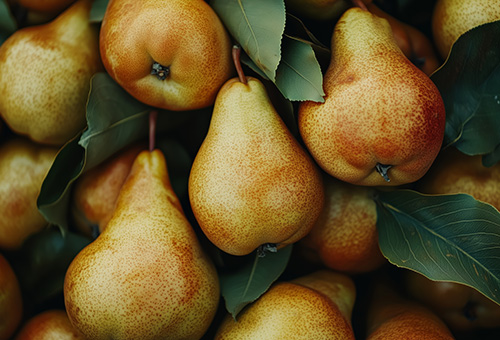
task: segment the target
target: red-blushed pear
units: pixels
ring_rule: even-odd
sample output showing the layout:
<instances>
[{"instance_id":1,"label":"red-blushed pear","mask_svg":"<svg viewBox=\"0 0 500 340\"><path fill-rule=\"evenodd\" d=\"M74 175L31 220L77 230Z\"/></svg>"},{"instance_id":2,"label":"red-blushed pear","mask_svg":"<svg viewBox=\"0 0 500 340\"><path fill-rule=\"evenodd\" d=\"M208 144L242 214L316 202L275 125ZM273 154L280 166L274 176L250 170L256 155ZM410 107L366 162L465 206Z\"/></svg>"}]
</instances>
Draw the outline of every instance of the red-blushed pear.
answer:
<instances>
[{"instance_id":1,"label":"red-blushed pear","mask_svg":"<svg viewBox=\"0 0 500 340\"><path fill-rule=\"evenodd\" d=\"M66 313L64 310L54 309L50 309L37 314L25 322L17 334L14 340L84 340L84 337L72 326Z\"/></svg>"},{"instance_id":2,"label":"red-blushed pear","mask_svg":"<svg viewBox=\"0 0 500 340\"><path fill-rule=\"evenodd\" d=\"M98 42L98 27L88 21L92 4L92 0L79 0L52 21L46 24L23 28L12 34L0 47L0 114L13 131L21 135L25 135L37 142L55 145L62 145L86 127L86 104L90 87L90 79L97 72L102 70Z\"/></svg>"},{"instance_id":3,"label":"red-blushed pear","mask_svg":"<svg viewBox=\"0 0 500 340\"><path fill-rule=\"evenodd\" d=\"M500 0L437 0L432 15L432 31L435 44L442 58L446 59L454 42L464 33L473 28L493 21L500 20Z\"/></svg>"},{"instance_id":4,"label":"red-blushed pear","mask_svg":"<svg viewBox=\"0 0 500 340\"><path fill-rule=\"evenodd\" d=\"M445 118L444 103L438 90L430 78L408 60L397 45L388 21L360 8L354 7L347 10L336 24L332 38L332 49L331 62L324 76L324 90L326 94L324 104L308 101L300 103L298 118L299 131L307 147L318 164L329 174L351 184L375 186L391 185L395 186L413 182L422 177L430 167L441 147L444 134Z\"/></svg>"},{"instance_id":5,"label":"red-blushed pear","mask_svg":"<svg viewBox=\"0 0 500 340\"><path fill-rule=\"evenodd\" d=\"M297 250L311 260L318 261L327 267L334 270L353 274L373 271L387 262L379 249L378 236L376 225L377 219L376 204L373 198L374 191L371 187L357 186L338 180L326 174L323 178L325 189L325 204L320 216L308 235L297 243Z\"/></svg>"},{"instance_id":6,"label":"red-blushed pear","mask_svg":"<svg viewBox=\"0 0 500 340\"><path fill-rule=\"evenodd\" d=\"M223 251L233 255L246 255L260 247L280 248L297 241L308 233L318 217L324 203L324 192L320 173L313 161L291 133L273 106L262 82L255 77L245 77L240 71L240 76L227 81L218 94L207 134L197 153L190 172L188 187L190 203L194 214L201 228L210 241ZM239 59L235 58L237 69L241 71Z\"/></svg>"},{"instance_id":7,"label":"red-blushed pear","mask_svg":"<svg viewBox=\"0 0 500 340\"><path fill-rule=\"evenodd\" d=\"M121 188L114 213L103 232L74 258L66 273L64 284L64 295L65 305L71 324L87 338L92 339L200 339L211 324L219 303L219 283L215 267L202 248L170 183L165 158L161 150L143 151L136 157L129 175Z\"/></svg>"},{"instance_id":8,"label":"red-blushed pear","mask_svg":"<svg viewBox=\"0 0 500 340\"><path fill-rule=\"evenodd\" d=\"M23 311L23 300L18 280L9 263L4 256L0 252L0 340L9 340L21 322Z\"/></svg>"},{"instance_id":9,"label":"red-blushed pear","mask_svg":"<svg viewBox=\"0 0 500 340\"><path fill-rule=\"evenodd\" d=\"M106 70L123 88L140 101L155 107L172 110L194 110L212 105L218 91L225 81L231 77L234 69L231 60L231 41L226 29L212 8L204 0L110 0L102 22L100 38L101 55Z\"/></svg>"},{"instance_id":10,"label":"red-blushed pear","mask_svg":"<svg viewBox=\"0 0 500 340\"><path fill-rule=\"evenodd\" d=\"M42 13L58 13L62 11L68 7L77 0L17 0L18 4L29 10Z\"/></svg>"},{"instance_id":11,"label":"red-blushed pear","mask_svg":"<svg viewBox=\"0 0 500 340\"><path fill-rule=\"evenodd\" d=\"M260 297L238 315L236 320L228 313L218 328L215 340L265 339L272 340L284 339L291 340L308 339L323 340L355 340L354 334L351 323L351 316L356 297L356 289L351 277L328 270L322 270L288 281L276 282Z\"/></svg>"},{"instance_id":12,"label":"red-blushed pear","mask_svg":"<svg viewBox=\"0 0 500 340\"><path fill-rule=\"evenodd\" d=\"M43 181L51 166L58 151L55 147L37 144L25 138L15 137L0 144L0 249L14 250L19 248L29 236L41 230L46 226L47 222L37 207L37 200Z\"/></svg>"}]
</instances>

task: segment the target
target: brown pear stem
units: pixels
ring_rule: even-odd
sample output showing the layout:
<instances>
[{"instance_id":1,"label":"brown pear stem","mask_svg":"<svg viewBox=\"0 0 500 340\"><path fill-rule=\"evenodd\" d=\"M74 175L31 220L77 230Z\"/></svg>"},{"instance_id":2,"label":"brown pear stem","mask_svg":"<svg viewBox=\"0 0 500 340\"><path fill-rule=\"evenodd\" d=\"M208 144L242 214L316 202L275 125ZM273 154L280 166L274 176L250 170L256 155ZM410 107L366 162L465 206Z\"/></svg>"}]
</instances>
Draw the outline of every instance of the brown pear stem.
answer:
<instances>
[{"instance_id":1,"label":"brown pear stem","mask_svg":"<svg viewBox=\"0 0 500 340\"><path fill-rule=\"evenodd\" d=\"M234 45L232 51L232 56L233 60L240 82L247 84L247 80L242 67L240 58L241 56L241 47L238 45Z\"/></svg>"},{"instance_id":2,"label":"brown pear stem","mask_svg":"<svg viewBox=\"0 0 500 340\"><path fill-rule=\"evenodd\" d=\"M364 2L361 0L352 0L353 4L358 7L362 9L363 10L368 11L368 9Z\"/></svg>"},{"instance_id":3,"label":"brown pear stem","mask_svg":"<svg viewBox=\"0 0 500 340\"><path fill-rule=\"evenodd\" d=\"M157 119L158 111L154 110L150 112L149 117L149 150L150 152L154 150L155 148L155 137L156 131Z\"/></svg>"}]
</instances>

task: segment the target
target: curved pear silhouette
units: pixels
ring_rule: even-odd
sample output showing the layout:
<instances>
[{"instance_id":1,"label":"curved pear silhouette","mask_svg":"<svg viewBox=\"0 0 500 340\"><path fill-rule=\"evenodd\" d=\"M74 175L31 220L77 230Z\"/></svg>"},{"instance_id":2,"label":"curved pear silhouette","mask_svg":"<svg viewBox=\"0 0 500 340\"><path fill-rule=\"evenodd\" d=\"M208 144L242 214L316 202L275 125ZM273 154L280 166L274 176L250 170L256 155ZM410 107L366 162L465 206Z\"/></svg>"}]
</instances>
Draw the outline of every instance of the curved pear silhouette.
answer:
<instances>
[{"instance_id":1,"label":"curved pear silhouette","mask_svg":"<svg viewBox=\"0 0 500 340\"><path fill-rule=\"evenodd\" d=\"M277 282L267 291L238 315L236 321L230 314L226 315L218 329L214 340L269 339L267 340L282 339L297 340L301 339L354 340L354 334L351 324L351 317L356 295L355 285L349 276L326 270L320 270L288 282Z\"/></svg>"},{"instance_id":2,"label":"curved pear silhouette","mask_svg":"<svg viewBox=\"0 0 500 340\"><path fill-rule=\"evenodd\" d=\"M89 339L200 339L211 323L219 302L219 284L215 267L203 251L190 224L186 218L169 180L164 155L158 150L141 152L137 157L119 195L114 213L102 234L75 257L67 271L64 284L65 305L71 324Z\"/></svg>"},{"instance_id":3,"label":"curved pear silhouette","mask_svg":"<svg viewBox=\"0 0 500 340\"><path fill-rule=\"evenodd\" d=\"M219 248L232 255L247 255L260 246L268 243L276 244L279 248L297 241L307 234L317 219L323 205L324 195L321 176L313 161L292 135L272 105L263 84L256 78L248 77L246 84L236 78L231 79L222 87L217 97L208 132L195 158L189 177L189 196L194 215L206 236Z\"/></svg>"},{"instance_id":4,"label":"curved pear silhouette","mask_svg":"<svg viewBox=\"0 0 500 340\"><path fill-rule=\"evenodd\" d=\"M172 110L194 110L212 105L219 89L232 75L234 70L231 58L231 40L224 26L209 4L202 0L114 0L109 3L102 22L100 37L101 54L104 65L109 74L128 92L140 101L155 107Z\"/></svg>"},{"instance_id":5,"label":"curved pear silhouette","mask_svg":"<svg viewBox=\"0 0 500 340\"><path fill-rule=\"evenodd\" d=\"M73 340L84 340L83 336L77 332L71 324L65 311L58 309L49 309L37 314L29 319L21 328L16 335L15 340L52 340L56 339Z\"/></svg>"},{"instance_id":6,"label":"curved pear silhouette","mask_svg":"<svg viewBox=\"0 0 500 340\"><path fill-rule=\"evenodd\" d=\"M337 23L332 38L332 51L331 62L324 76L324 90L326 94L325 103L301 102L299 109L299 131L307 147L318 164L329 174L349 183L360 185L399 185L416 181L424 175L431 165L440 150L444 135L445 113L443 101L438 90L430 78L409 61L395 42L390 25L386 20L359 8L351 8L344 13Z\"/></svg>"},{"instance_id":7,"label":"curved pear silhouette","mask_svg":"<svg viewBox=\"0 0 500 340\"><path fill-rule=\"evenodd\" d=\"M14 32L0 47L0 114L13 131L19 134L28 136L36 142L61 146L86 126L86 103L90 86L90 78L102 68L99 52L98 39L98 27L89 22L89 18L92 0L79 0L51 22L43 25L27 27Z\"/></svg>"},{"instance_id":8,"label":"curved pear silhouette","mask_svg":"<svg viewBox=\"0 0 500 340\"><path fill-rule=\"evenodd\" d=\"M0 340L6 340L11 338L21 322L23 314L23 298L17 277L6 258L0 252Z\"/></svg>"}]
</instances>

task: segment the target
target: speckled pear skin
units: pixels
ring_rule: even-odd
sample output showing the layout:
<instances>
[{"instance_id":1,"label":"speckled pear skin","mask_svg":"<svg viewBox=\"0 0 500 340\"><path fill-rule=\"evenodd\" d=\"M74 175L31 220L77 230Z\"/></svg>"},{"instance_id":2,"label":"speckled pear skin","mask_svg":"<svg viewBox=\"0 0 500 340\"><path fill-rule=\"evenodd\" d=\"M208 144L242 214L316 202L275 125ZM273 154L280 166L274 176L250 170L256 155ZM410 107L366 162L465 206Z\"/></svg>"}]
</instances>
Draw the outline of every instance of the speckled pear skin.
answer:
<instances>
[{"instance_id":1,"label":"speckled pear skin","mask_svg":"<svg viewBox=\"0 0 500 340\"><path fill-rule=\"evenodd\" d=\"M232 255L245 255L250 253L261 245L268 243L277 244L279 248L297 241L309 232L319 215L324 203L324 193L321 176L317 167L310 157L288 130L271 103L263 84L255 78L248 77L248 83L244 84L236 78L229 80L222 88L217 97L209 130L195 158L189 177L189 197L194 214L203 232L218 248Z\"/></svg>"},{"instance_id":2,"label":"speckled pear skin","mask_svg":"<svg viewBox=\"0 0 500 340\"><path fill-rule=\"evenodd\" d=\"M432 17L432 27L433 37L437 49L443 59L447 58L453 43L463 34L469 30L480 25L488 23L493 21L500 20L500 0L490 0L486 1L476 0L438 0L435 5Z\"/></svg>"},{"instance_id":3,"label":"speckled pear skin","mask_svg":"<svg viewBox=\"0 0 500 340\"><path fill-rule=\"evenodd\" d=\"M89 339L199 339L205 333L213 318L219 302L219 283L215 268L200 246L195 234L184 214L179 201L171 187L163 154L158 150L141 152L137 157L119 195L115 212L102 234L77 255L68 269L64 284L65 304L71 323Z\"/></svg>"},{"instance_id":4,"label":"speckled pear skin","mask_svg":"<svg viewBox=\"0 0 500 340\"><path fill-rule=\"evenodd\" d=\"M219 89L235 73L231 57L232 44L228 33L213 9L204 0L111 0L108 6L102 22L100 37L100 44L102 59L107 72L128 92L138 100L152 106L170 110L194 110L212 105ZM154 61L169 69L168 75L162 80L151 74Z\"/></svg>"},{"instance_id":5,"label":"speckled pear skin","mask_svg":"<svg viewBox=\"0 0 500 340\"><path fill-rule=\"evenodd\" d=\"M298 121L300 133L307 147L318 164L329 174L351 184L377 186L390 185L394 186L414 182L425 174L440 150L444 134L445 112L443 101L438 90L429 77L411 63L400 50L393 37L389 23L385 20L359 8L355 7L346 11L337 23L332 38L332 59L324 77L324 90L326 94L324 103L304 102L300 104ZM377 163L393 166L388 171L389 183L375 170Z\"/></svg>"},{"instance_id":6,"label":"speckled pear skin","mask_svg":"<svg viewBox=\"0 0 500 340\"><path fill-rule=\"evenodd\" d=\"M86 103L90 87L90 79L95 73L103 70L99 52L98 27L88 21L93 0L79 0L52 21L46 24L22 28L11 35L0 47L0 114L10 128L18 134L27 136L36 142L60 146L73 137L86 126Z\"/></svg>"},{"instance_id":7,"label":"speckled pear skin","mask_svg":"<svg viewBox=\"0 0 500 340\"><path fill-rule=\"evenodd\" d=\"M296 340L304 339L327 340L351 340L355 339L350 320L355 297L355 289L354 284L348 276L325 271L318 274L312 272L311 277L300 278L291 282L280 282L273 284L270 289L239 314L236 321L228 314L220 325L214 340L247 340L260 339L275 340L279 339Z\"/></svg>"}]
</instances>

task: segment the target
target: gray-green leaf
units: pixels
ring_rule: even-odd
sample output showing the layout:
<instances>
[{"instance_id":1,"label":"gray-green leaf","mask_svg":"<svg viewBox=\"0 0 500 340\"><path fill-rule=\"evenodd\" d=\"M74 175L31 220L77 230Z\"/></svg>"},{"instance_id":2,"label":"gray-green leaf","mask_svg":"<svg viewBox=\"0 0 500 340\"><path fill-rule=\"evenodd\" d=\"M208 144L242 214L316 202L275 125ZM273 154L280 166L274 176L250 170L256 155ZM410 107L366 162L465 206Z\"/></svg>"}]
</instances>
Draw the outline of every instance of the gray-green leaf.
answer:
<instances>
[{"instance_id":1,"label":"gray-green leaf","mask_svg":"<svg viewBox=\"0 0 500 340\"><path fill-rule=\"evenodd\" d=\"M103 18L109 2L109 0L94 0L94 1L91 8L90 15L90 21L93 22L97 23L101 22Z\"/></svg>"},{"instance_id":2,"label":"gray-green leaf","mask_svg":"<svg viewBox=\"0 0 500 340\"><path fill-rule=\"evenodd\" d=\"M377 200L377 224L380 248L385 257L396 266L414 270L433 280L457 282L474 288L500 305L500 213L491 205L475 200L472 196L464 194L444 195L425 195L409 190L397 190L379 193Z\"/></svg>"},{"instance_id":3,"label":"gray-green leaf","mask_svg":"<svg viewBox=\"0 0 500 340\"><path fill-rule=\"evenodd\" d=\"M283 0L213 0L209 3L216 12L230 33L257 66L260 69L266 74L268 78L274 81L276 72L281 56L280 49L281 41L285 26L285 8Z\"/></svg>"},{"instance_id":4,"label":"gray-green leaf","mask_svg":"<svg viewBox=\"0 0 500 340\"><path fill-rule=\"evenodd\" d=\"M224 297L227 311L236 319L238 313L248 304L254 301L267 291L273 282L275 282L283 272L287 265L292 251L292 244L274 253L268 252L262 257L258 256L256 252L248 256L254 256L253 260L248 262L238 270L227 273L222 273L220 276L221 292Z\"/></svg>"},{"instance_id":5,"label":"gray-green leaf","mask_svg":"<svg viewBox=\"0 0 500 340\"><path fill-rule=\"evenodd\" d=\"M17 30L17 24L12 14L8 5L5 0L0 0L0 45L13 33Z\"/></svg>"}]
</instances>

